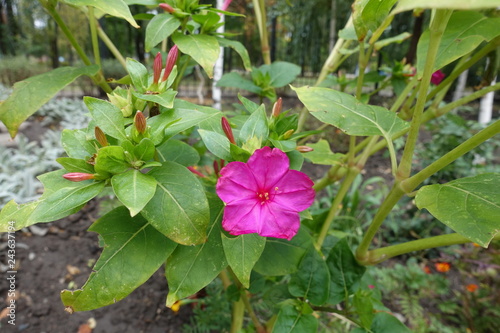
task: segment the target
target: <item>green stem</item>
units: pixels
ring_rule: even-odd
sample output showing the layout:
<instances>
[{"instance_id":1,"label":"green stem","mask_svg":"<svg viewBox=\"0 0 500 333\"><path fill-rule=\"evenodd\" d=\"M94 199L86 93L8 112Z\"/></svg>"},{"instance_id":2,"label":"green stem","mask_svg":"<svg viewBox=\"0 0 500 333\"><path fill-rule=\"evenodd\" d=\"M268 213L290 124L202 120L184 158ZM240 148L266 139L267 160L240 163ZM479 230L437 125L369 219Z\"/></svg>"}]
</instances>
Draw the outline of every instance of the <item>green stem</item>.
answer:
<instances>
[{"instance_id":1,"label":"green stem","mask_svg":"<svg viewBox=\"0 0 500 333\"><path fill-rule=\"evenodd\" d=\"M231 322L230 333L240 333L243 327L244 316L245 306L242 300L242 299L237 300L239 301L233 302L232 313L231 317L232 321Z\"/></svg>"},{"instance_id":2,"label":"green stem","mask_svg":"<svg viewBox=\"0 0 500 333\"><path fill-rule=\"evenodd\" d=\"M357 80L356 91L356 97L359 101L361 99L365 70L368 62L366 58L370 58L365 54L370 54L370 49L369 51L365 53L365 45L364 41L361 41L359 47L358 68L359 72Z\"/></svg>"},{"instance_id":3,"label":"green stem","mask_svg":"<svg viewBox=\"0 0 500 333\"><path fill-rule=\"evenodd\" d=\"M358 261L362 262L366 261L367 256L369 247L375 235L384 221L387 216L391 211L395 205L400 199L404 195L404 191L399 187L399 181L396 181L388 195L383 202L379 208L372 222L366 232L356 252L356 256Z\"/></svg>"},{"instance_id":4,"label":"green stem","mask_svg":"<svg viewBox=\"0 0 500 333\"><path fill-rule=\"evenodd\" d=\"M403 179L408 178L411 172L412 160L414 151L417 141L421 123L421 119L425 105L426 95L430 82L439 45L444 31L452 12L451 10L437 10L430 26L430 38L426 61L420 86L418 96L411 123L409 133L397 173L398 179Z\"/></svg>"},{"instance_id":5,"label":"green stem","mask_svg":"<svg viewBox=\"0 0 500 333\"><path fill-rule=\"evenodd\" d=\"M346 176L342 183L340 188L332 202L330 210L327 216L324 221L319 235L315 245L317 250L320 251L321 248L330 228L332 223L338 212L341 206L342 201L349 190L354 180L359 173L360 169L354 168L349 168Z\"/></svg>"},{"instance_id":6,"label":"green stem","mask_svg":"<svg viewBox=\"0 0 500 333\"><path fill-rule=\"evenodd\" d=\"M408 97L407 95L409 94L412 89L414 89L418 82L416 75L412 77L412 78L408 83L403 91L398 97L392 106L390 110L392 112L397 112L397 111L405 101Z\"/></svg>"},{"instance_id":7,"label":"green stem","mask_svg":"<svg viewBox=\"0 0 500 333\"><path fill-rule=\"evenodd\" d=\"M95 20L94 7L92 6L88 6L88 12L89 22L91 34L91 38L94 56L94 60L95 62L100 68L101 74L102 72L101 59L100 55L99 44L96 28L97 22L96 18Z\"/></svg>"},{"instance_id":8,"label":"green stem","mask_svg":"<svg viewBox=\"0 0 500 333\"><path fill-rule=\"evenodd\" d=\"M126 61L124 57L123 57L121 53L114 44L104 31L98 22L97 23L97 30L99 37L104 43L108 48L110 51L120 63L124 69L127 69L126 65Z\"/></svg>"},{"instance_id":9,"label":"green stem","mask_svg":"<svg viewBox=\"0 0 500 333\"><path fill-rule=\"evenodd\" d=\"M253 0L254 9L260 36L261 46L261 50L263 58L264 64L271 64L270 51L268 39L267 28L267 20L265 8L265 4L264 0Z\"/></svg>"},{"instance_id":10,"label":"green stem","mask_svg":"<svg viewBox=\"0 0 500 333\"><path fill-rule=\"evenodd\" d=\"M411 252L439 247L460 244L469 243L472 241L456 233L441 235L412 241L390 246L377 249L370 251L365 260L360 262L361 264L368 265L374 265L393 257ZM494 240L500 240L500 234L493 237Z\"/></svg>"},{"instance_id":11,"label":"green stem","mask_svg":"<svg viewBox=\"0 0 500 333\"><path fill-rule=\"evenodd\" d=\"M498 120L493 123L474 135L452 150L416 174L409 178L401 182L400 187L407 193L412 191L425 180L457 159L492 137L500 133L500 120Z\"/></svg>"}]
</instances>

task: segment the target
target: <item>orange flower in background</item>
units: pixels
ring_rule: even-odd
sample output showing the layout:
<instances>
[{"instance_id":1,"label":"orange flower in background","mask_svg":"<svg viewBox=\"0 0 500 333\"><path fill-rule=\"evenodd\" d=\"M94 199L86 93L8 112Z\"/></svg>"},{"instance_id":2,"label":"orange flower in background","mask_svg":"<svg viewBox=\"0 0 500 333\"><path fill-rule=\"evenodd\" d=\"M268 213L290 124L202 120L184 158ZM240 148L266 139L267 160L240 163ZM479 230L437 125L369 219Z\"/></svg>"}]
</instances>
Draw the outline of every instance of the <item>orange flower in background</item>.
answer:
<instances>
[{"instance_id":1,"label":"orange flower in background","mask_svg":"<svg viewBox=\"0 0 500 333\"><path fill-rule=\"evenodd\" d=\"M423 271L427 274L431 274L431 270L428 266L424 266L423 269Z\"/></svg>"},{"instance_id":2,"label":"orange flower in background","mask_svg":"<svg viewBox=\"0 0 500 333\"><path fill-rule=\"evenodd\" d=\"M476 284L468 284L466 287L467 290L472 293L473 292L474 292L480 287Z\"/></svg>"},{"instance_id":3,"label":"orange flower in background","mask_svg":"<svg viewBox=\"0 0 500 333\"><path fill-rule=\"evenodd\" d=\"M449 263L445 262L437 262L436 264L435 262L435 267L438 272L445 273L449 271L451 266Z\"/></svg>"}]
</instances>

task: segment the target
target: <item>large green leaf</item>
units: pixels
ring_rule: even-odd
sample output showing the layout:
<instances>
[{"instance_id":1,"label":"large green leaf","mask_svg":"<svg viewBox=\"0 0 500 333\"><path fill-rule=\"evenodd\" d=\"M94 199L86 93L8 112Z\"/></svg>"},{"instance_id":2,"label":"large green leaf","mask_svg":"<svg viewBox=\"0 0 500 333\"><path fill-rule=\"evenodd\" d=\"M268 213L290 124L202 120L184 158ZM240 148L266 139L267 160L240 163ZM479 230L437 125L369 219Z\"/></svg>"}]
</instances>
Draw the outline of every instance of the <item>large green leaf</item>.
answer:
<instances>
[{"instance_id":1,"label":"large green leaf","mask_svg":"<svg viewBox=\"0 0 500 333\"><path fill-rule=\"evenodd\" d=\"M210 79L213 77L213 68L219 56L220 48L216 38L208 35L184 35L180 33L174 33L171 38L178 47L180 51L192 57L195 61L201 65L206 72Z\"/></svg>"},{"instance_id":2,"label":"large green leaf","mask_svg":"<svg viewBox=\"0 0 500 333\"><path fill-rule=\"evenodd\" d=\"M0 211L0 232L16 231L34 224L35 222L29 219L30 216L38 204L38 202L36 201L24 204L17 204L14 200L10 200Z\"/></svg>"},{"instance_id":3,"label":"large green leaf","mask_svg":"<svg viewBox=\"0 0 500 333\"><path fill-rule=\"evenodd\" d=\"M358 264L347 243L346 238L342 238L331 250L326 261L331 278L330 283L330 294L328 303L333 305L337 304L346 299L352 294L353 294L366 269L365 267Z\"/></svg>"},{"instance_id":4,"label":"large green leaf","mask_svg":"<svg viewBox=\"0 0 500 333\"><path fill-rule=\"evenodd\" d=\"M277 61L269 65L264 65L259 68L263 73L269 73L271 80L269 85L275 88L279 88L292 83L295 79L301 72L301 67L292 63L281 61Z\"/></svg>"},{"instance_id":5,"label":"large green leaf","mask_svg":"<svg viewBox=\"0 0 500 333\"><path fill-rule=\"evenodd\" d=\"M204 143L209 151L217 157L221 159L228 160L232 160L230 149L230 143L229 139L225 136L216 132L208 131L200 129L198 131Z\"/></svg>"},{"instance_id":6,"label":"large green leaf","mask_svg":"<svg viewBox=\"0 0 500 333\"><path fill-rule=\"evenodd\" d=\"M249 55L247 50L244 46L244 45L237 41L224 38L216 37L218 42L221 47L229 47L236 51L238 53L242 60L244 68L248 71L252 71Z\"/></svg>"},{"instance_id":7,"label":"large green leaf","mask_svg":"<svg viewBox=\"0 0 500 333\"><path fill-rule=\"evenodd\" d=\"M136 60L131 58L126 58L126 64L127 70L134 86L140 93L144 93L149 85L149 73L146 67L142 64Z\"/></svg>"},{"instance_id":8,"label":"large green leaf","mask_svg":"<svg viewBox=\"0 0 500 333\"><path fill-rule=\"evenodd\" d=\"M186 168L176 163L167 161L163 163L161 167L155 168L147 174L154 177L158 183L155 195L144 208L142 214L150 221L153 226L165 235L178 243L185 245L192 245L202 243L206 241L206 230L209 220L209 211L208 202L203 187L195 176Z\"/></svg>"},{"instance_id":9,"label":"large green leaf","mask_svg":"<svg viewBox=\"0 0 500 333\"><path fill-rule=\"evenodd\" d=\"M11 136L15 136L21 123L38 110L40 107L46 103L62 89L77 78L83 75L93 76L98 72L99 67L95 65L78 68L72 67L61 67L46 73L31 77L25 80L15 83L12 94L2 103L0 103L0 119L7 127Z\"/></svg>"},{"instance_id":10,"label":"large green leaf","mask_svg":"<svg viewBox=\"0 0 500 333\"><path fill-rule=\"evenodd\" d=\"M91 97L84 97L84 101L92 116L97 126L106 134L122 141L128 140L124 129L124 120L123 115L120 109L114 105L109 102L99 99Z\"/></svg>"},{"instance_id":11,"label":"large green leaf","mask_svg":"<svg viewBox=\"0 0 500 333\"><path fill-rule=\"evenodd\" d=\"M312 315L313 311L307 303L301 303L297 301L287 300L282 304L272 331L274 333L310 333L317 332L318 326L318 319Z\"/></svg>"},{"instance_id":12,"label":"large green leaf","mask_svg":"<svg viewBox=\"0 0 500 333\"><path fill-rule=\"evenodd\" d=\"M62 157L55 160L60 164L61 164L63 168L69 172L94 173L94 169L93 165L86 162L85 160L68 157Z\"/></svg>"},{"instance_id":13,"label":"large green leaf","mask_svg":"<svg viewBox=\"0 0 500 333\"><path fill-rule=\"evenodd\" d=\"M246 90L254 93L258 94L262 93L262 88L254 84L253 81L244 78L239 74L235 72L231 72L223 75L220 80L217 81L217 86L222 87L226 87Z\"/></svg>"},{"instance_id":14,"label":"large green leaf","mask_svg":"<svg viewBox=\"0 0 500 333\"><path fill-rule=\"evenodd\" d=\"M492 173L459 179L443 184L424 186L417 192L416 203L419 209L425 208L435 217L461 235L486 248L494 236L500 232L500 193L499 189L500 179L500 174L496 173Z\"/></svg>"},{"instance_id":15,"label":"large green leaf","mask_svg":"<svg viewBox=\"0 0 500 333\"><path fill-rule=\"evenodd\" d=\"M227 265L221 239L221 223L224 205L216 196L210 196L210 223L207 242L196 246L179 246L167 260L165 270L165 274L168 282L169 290L166 303L168 307L172 306L177 300L193 295L211 282Z\"/></svg>"},{"instance_id":16,"label":"large green leaf","mask_svg":"<svg viewBox=\"0 0 500 333\"><path fill-rule=\"evenodd\" d=\"M91 142L87 140L86 133L82 130L75 129L75 130L64 129L61 134L61 144L68 156L73 158L80 159L85 159L91 156L98 151L95 146Z\"/></svg>"},{"instance_id":17,"label":"large green leaf","mask_svg":"<svg viewBox=\"0 0 500 333\"><path fill-rule=\"evenodd\" d=\"M76 6L90 6L94 7L98 9L104 13L113 16L122 18L128 21L134 28L139 28L139 26L133 17L126 3L122 0L108 0L104 1L100 0L63 0L63 2Z\"/></svg>"},{"instance_id":18,"label":"large green leaf","mask_svg":"<svg viewBox=\"0 0 500 333\"><path fill-rule=\"evenodd\" d=\"M219 110L215 109L211 107L201 106L182 100L176 99L174 104L174 108L180 112L186 112L195 111L199 113L205 114L202 118L197 124L201 129L217 132L224 135L221 124L221 120L223 113Z\"/></svg>"},{"instance_id":19,"label":"large green leaf","mask_svg":"<svg viewBox=\"0 0 500 333\"><path fill-rule=\"evenodd\" d=\"M275 238L267 238L265 249L260 258L254 267L255 271L263 275L272 276L277 276L290 274L295 272L302 258L308 249L312 247L312 240L305 228L301 227L295 237L291 241Z\"/></svg>"},{"instance_id":20,"label":"large green leaf","mask_svg":"<svg viewBox=\"0 0 500 333\"><path fill-rule=\"evenodd\" d=\"M131 217L127 209L123 206L117 208L100 218L88 230L96 232L103 238L105 245L104 249L85 285L80 289L74 291L64 290L61 294L61 298L65 306L73 311L87 311L115 303L124 298L141 285L162 265L175 248L177 244L173 242L156 230L141 216Z\"/></svg>"},{"instance_id":21,"label":"large green leaf","mask_svg":"<svg viewBox=\"0 0 500 333\"><path fill-rule=\"evenodd\" d=\"M155 194L157 183L154 178L137 170L131 170L118 175L114 175L111 179L111 183L113 187L113 190L119 200L130 210L130 214L132 217L138 214Z\"/></svg>"},{"instance_id":22,"label":"large green leaf","mask_svg":"<svg viewBox=\"0 0 500 333\"><path fill-rule=\"evenodd\" d=\"M382 23L385 20L391 9L398 0L382 0L384 1L376 0L368 0L365 4L361 12L361 18L368 29L375 31Z\"/></svg>"},{"instance_id":23,"label":"large green leaf","mask_svg":"<svg viewBox=\"0 0 500 333\"><path fill-rule=\"evenodd\" d=\"M367 34L369 29L367 25L370 21L366 21L362 16L362 13L369 0L355 0L352 5L352 16L353 24L357 37L358 41L363 41Z\"/></svg>"},{"instance_id":24,"label":"large green leaf","mask_svg":"<svg viewBox=\"0 0 500 333\"><path fill-rule=\"evenodd\" d=\"M168 13L163 13L155 16L149 23L146 28L145 43L145 49L147 53L154 47L167 38L179 27L181 23L178 18Z\"/></svg>"},{"instance_id":25,"label":"large green leaf","mask_svg":"<svg viewBox=\"0 0 500 333\"><path fill-rule=\"evenodd\" d=\"M326 263L320 255L315 249L311 249L306 254L301 261L297 271L292 276L288 286L290 294L294 296L303 298L312 304L318 306L323 304L329 299L330 275Z\"/></svg>"},{"instance_id":26,"label":"large green leaf","mask_svg":"<svg viewBox=\"0 0 500 333\"><path fill-rule=\"evenodd\" d=\"M476 9L495 8L500 6L500 0L442 0L438 1L432 0L421 0L417 1L411 0L399 0L397 5L393 12L393 14L399 13L404 11L411 10L418 8L429 9L446 9L469 10Z\"/></svg>"},{"instance_id":27,"label":"large green leaf","mask_svg":"<svg viewBox=\"0 0 500 333\"><path fill-rule=\"evenodd\" d=\"M369 331L362 328L357 328L350 333L369 333L367 332L374 333L411 333L412 331L408 328L400 321L394 316L386 312L379 312L375 314L371 327Z\"/></svg>"},{"instance_id":28,"label":"large green leaf","mask_svg":"<svg viewBox=\"0 0 500 333\"><path fill-rule=\"evenodd\" d=\"M339 164L344 154L338 153L333 153L330 148L328 141L322 139L315 143L307 144L307 146L315 149L311 152L304 153L304 157L310 161L315 164L328 165L332 165Z\"/></svg>"},{"instance_id":29,"label":"large green leaf","mask_svg":"<svg viewBox=\"0 0 500 333\"><path fill-rule=\"evenodd\" d=\"M96 172L104 176L109 173L114 174L118 174L126 171L132 166L126 161L126 157L124 152L124 148L120 146L107 146L100 149L99 150L95 159L95 163L94 167Z\"/></svg>"},{"instance_id":30,"label":"large green leaf","mask_svg":"<svg viewBox=\"0 0 500 333\"><path fill-rule=\"evenodd\" d=\"M249 288L250 282L250 274L255 264L260 257L265 247L266 242L266 238L262 237L257 234L246 234L235 237L228 237L222 234L222 242L226 258L229 265L236 276L245 288Z\"/></svg>"},{"instance_id":31,"label":"large green leaf","mask_svg":"<svg viewBox=\"0 0 500 333\"><path fill-rule=\"evenodd\" d=\"M478 12L472 11L455 11L452 15L444 32L437 53L433 70L435 71L441 68L476 49L482 42L491 40L500 34L499 25L500 27L500 18L488 18ZM417 71L420 77L423 74L429 42L430 35L429 30L424 32L419 40L417 51Z\"/></svg>"},{"instance_id":32,"label":"large green leaf","mask_svg":"<svg viewBox=\"0 0 500 333\"><path fill-rule=\"evenodd\" d=\"M173 139L171 139L166 142L157 148L157 153L160 161L162 162L169 161L178 163L184 166L193 166L197 164L200 160L200 156L197 150L185 142Z\"/></svg>"},{"instance_id":33,"label":"large green leaf","mask_svg":"<svg viewBox=\"0 0 500 333\"><path fill-rule=\"evenodd\" d=\"M143 100L152 102L157 103L162 106L166 108L172 108L174 104L174 100L176 95L177 95L177 91L174 91L170 89L160 94L146 94L134 93L134 96L138 98Z\"/></svg>"}]
</instances>

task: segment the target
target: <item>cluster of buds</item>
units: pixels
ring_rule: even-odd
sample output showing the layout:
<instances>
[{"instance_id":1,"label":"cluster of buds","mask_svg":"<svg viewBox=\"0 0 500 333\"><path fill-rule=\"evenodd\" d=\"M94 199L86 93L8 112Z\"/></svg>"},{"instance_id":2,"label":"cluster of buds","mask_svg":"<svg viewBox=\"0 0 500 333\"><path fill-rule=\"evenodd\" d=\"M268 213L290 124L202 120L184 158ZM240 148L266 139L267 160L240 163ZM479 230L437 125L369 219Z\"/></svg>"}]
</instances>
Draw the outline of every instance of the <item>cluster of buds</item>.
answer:
<instances>
[{"instance_id":1,"label":"cluster of buds","mask_svg":"<svg viewBox=\"0 0 500 333\"><path fill-rule=\"evenodd\" d=\"M178 48L175 44L170 50L168 54L164 72L160 82L160 78L163 66L162 61L162 56L159 51L155 57L153 67L153 84L158 84L167 80L169 77L177 61L179 52Z\"/></svg>"}]
</instances>

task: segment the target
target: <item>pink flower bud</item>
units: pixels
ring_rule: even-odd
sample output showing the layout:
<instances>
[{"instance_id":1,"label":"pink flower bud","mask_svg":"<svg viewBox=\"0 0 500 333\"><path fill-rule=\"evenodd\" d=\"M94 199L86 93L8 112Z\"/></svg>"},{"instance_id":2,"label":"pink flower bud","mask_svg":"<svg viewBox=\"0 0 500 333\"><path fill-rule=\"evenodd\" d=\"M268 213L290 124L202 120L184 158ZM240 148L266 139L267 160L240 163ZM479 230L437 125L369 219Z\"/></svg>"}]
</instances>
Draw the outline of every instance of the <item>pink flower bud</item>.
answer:
<instances>
[{"instance_id":1,"label":"pink flower bud","mask_svg":"<svg viewBox=\"0 0 500 333\"><path fill-rule=\"evenodd\" d=\"M446 76L440 69L432 74L431 81L434 85L439 85L443 80Z\"/></svg>"},{"instance_id":2,"label":"pink flower bud","mask_svg":"<svg viewBox=\"0 0 500 333\"><path fill-rule=\"evenodd\" d=\"M160 52L158 52L154 60L153 69L154 76L153 77L153 83L156 84L159 82L160 77L163 66L162 61L162 56Z\"/></svg>"},{"instance_id":3,"label":"pink flower bud","mask_svg":"<svg viewBox=\"0 0 500 333\"><path fill-rule=\"evenodd\" d=\"M312 148L307 146L298 146L297 145L296 150L302 153L311 152L315 149Z\"/></svg>"},{"instance_id":4,"label":"pink flower bud","mask_svg":"<svg viewBox=\"0 0 500 333\"><path fill-rule=\"evenodd\" d=\"M93 174L75 172L73 173L68 173L63 175L63 179L64 178L71 181L76 182L93 179L95 178L94 174Z\"/></svg>"},{"instance_id":5,"label":"pink flower bud","mask_svg":"<svg viewBox=\"0 0 500 333\"><path fill-rule=\"evenodd\" d=\"M214 160L213 164L214 172L217 177L219 176L219 164L217 160Z\"/></svg>"},{"instance_id":6,"label":"pink flower bud","mask_svg":"<svg viewBox=\"0 0 500 333\"><path fill-rule=\"evenodd\" d=\"M108 142L106 137L103 131L97 126L95 128L95 134L96 140L100 143L102 147L104 147L108 146Z\"/></svg>"},{"instance_id":7,"label":"pink flower bud","mask_svg":"<svg viewBox=\"0 0 500 333\"><path fill-rule=\"evenodd\" d=\"M174 45L170 50L168 54L164 73L162 80L162 81L166 81L168 78L173 68L176 63L178 56L178 49L177 45Z\"/></svg>"},{"instance_id":8,"label":"pink flower bud","mask_svg":"<svg viewBox=\"0 0 500 333\"><path fill-rule=\"evenodd\" d=\"M175 12L175 9L168 4L164 3L160 3L162 4L159 4L159 7L163 9L165 11L172 14L173 13Z\"/></svg>"},{"instance_id":9,"label":"pink flower bud","mask_svg":"<svg viewBox=\"0 0 500 333\"><path fill-rule=\"evenodd\" d=\"M276 118L277 117L278 117L281 111L282 107L282 99L281 97L274 103L272 111L272 117Z\"/></svg>"},{"instance_id":10,"label":"pink flower bud","mask_svg":"<svg viewBox=\"0 0 500 333\"><path fill-rule=\"evenodd\" d=\"M146 131L146 119L144 115L141 111L137 111L134 118L134 124L138 132L142 134L143 133Z\"/></svg>"},{"instance_id":11,"label":"pink flower bud","mask_svg":"<svg viewBox=\"0 0 500 333\"><path fill-rule=\"evenodd\" d=\"M201 178L206 178L206 176L197 170L196 171L195 167L190 166L186 168L194 174L200 177Z\"/></svg>"},{"instance_id":12,"label":"pink flower bud","mask_svg":"<svg viewBox=\"0 0 500 333\"><path fill-rule=\"evenodd\" d=\"M230 125L228 121L224 116L221 120L222 128L227 137L231 143L236 145L236 141L235 141L231 126Z\"/></svg>"}]
</instances>

